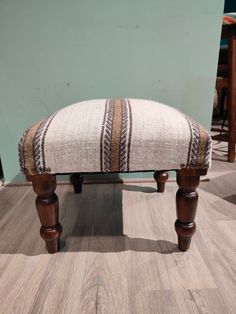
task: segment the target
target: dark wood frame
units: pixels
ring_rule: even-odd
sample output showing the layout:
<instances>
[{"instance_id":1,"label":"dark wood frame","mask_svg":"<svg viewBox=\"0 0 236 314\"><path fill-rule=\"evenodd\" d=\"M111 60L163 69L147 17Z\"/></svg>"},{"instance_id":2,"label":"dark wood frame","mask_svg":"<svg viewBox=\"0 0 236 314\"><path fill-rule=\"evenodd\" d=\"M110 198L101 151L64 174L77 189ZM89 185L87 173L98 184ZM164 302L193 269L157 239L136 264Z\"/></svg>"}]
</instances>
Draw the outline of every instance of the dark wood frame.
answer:
<instances>
[{"instance_id":1,"label":"dark wood frame","mask_svg":"<svg viewBox=\"0 0 236 314\"><path fill-rule=\"evenodd\" d=\"M235 162L235 154L236 132L235 128L236 126L236 24L231 24L227 25L222 25L222 31L221 38L228 40L228 64L218 64L218 72L217 76L227 76L222 80L217 80L216 84L216 88L220 87L221 88L227 88L228 92L228 97L227 101L228 105L228 162Z\"/></svg>"},{"instance_id":2,"label":"dark wood frame","mask_svg":"<svg viewBox=\"0 0 236 314\"><path fill-rule=\"evenodd\" d=\"M60 238L62 231L62 227L59 221L59 204L57 195L55 193L56 186L57 186L55 174L41 174L37 175L31 175L27 176L27 180L32 182L33 188L37 195L36 200L36 206L41 224L40 235L45 240L48 252L51 253L57 253L60 249ZM179 170L176 170L177 176L177 183L179 188L176 194L176 201L177 219L174 226L178 236L178 246L181 251L185 251L189 248L192 236L196 229L196 225L194 221L198 202L198 195L196 190L199 184L200 176L206 175L208 169L183 169ZM157 191L161 193L165 191L165 185L168 178L167 171L156 171L154 174L154 178L157 183ZM75 193L81 193L83 178L79 173L73 173L70 178L73 185Z\"/></svg>"}]
</instances>

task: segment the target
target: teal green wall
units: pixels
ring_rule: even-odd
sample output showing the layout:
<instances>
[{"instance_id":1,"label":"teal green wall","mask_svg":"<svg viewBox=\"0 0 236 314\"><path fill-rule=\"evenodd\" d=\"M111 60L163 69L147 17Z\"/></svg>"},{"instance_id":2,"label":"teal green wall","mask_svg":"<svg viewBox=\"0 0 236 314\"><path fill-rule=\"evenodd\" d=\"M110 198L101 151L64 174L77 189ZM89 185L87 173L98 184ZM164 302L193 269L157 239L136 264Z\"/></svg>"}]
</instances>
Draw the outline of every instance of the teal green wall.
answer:
<instances>
[{"instance_id":1,"label":"teal green wall","mask_svg":"<svg viewBox=\"0 0 236 314\"><path fill-rule=\"evenodd\" d=\"M22 132L33 123L61 107L78 101L95 98L118 97L132 97L158 100L181 109L209 128L211 116L223 4L223 0L98 0L0 0L0 152L6 181L12 180L19 171L17 149L18 140Z\"/></svg>"}]
</instances>

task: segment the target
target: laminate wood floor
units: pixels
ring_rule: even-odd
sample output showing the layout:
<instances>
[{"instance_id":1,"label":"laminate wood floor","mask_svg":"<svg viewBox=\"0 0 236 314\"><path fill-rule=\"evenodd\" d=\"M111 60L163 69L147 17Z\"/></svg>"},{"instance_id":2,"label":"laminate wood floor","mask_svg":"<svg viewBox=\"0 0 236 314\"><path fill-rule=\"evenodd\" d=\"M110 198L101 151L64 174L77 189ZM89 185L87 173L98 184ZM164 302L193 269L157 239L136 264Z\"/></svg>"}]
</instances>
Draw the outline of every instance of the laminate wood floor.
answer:
<instances>
[{"instance_id":1,"label":"laminate wood floor","mask_svg":"<svg viewBox=\"0 0 236 314\"><path fill-rule=\"evenodd\" d=\"M63 250L55 255L46 254L44 244L39 235L40 226L34 204L35 196L31 188L26 186L1 188L0 193L0 313L110 313L236 313L236 165L223 162L216 156L211 171L198 190L200 196L196 222L197 228L190 250L184 254L177 249L177 239L173 225L176 218L175 211L175 193L177 186L175 182L168 182L165 194L155 193L155 183L131 184L103 184L83 185L83 194L75 195L70 185L59 185L57 191L60 201L60 220L63 226Z\"/></svg>"}]
</instances>

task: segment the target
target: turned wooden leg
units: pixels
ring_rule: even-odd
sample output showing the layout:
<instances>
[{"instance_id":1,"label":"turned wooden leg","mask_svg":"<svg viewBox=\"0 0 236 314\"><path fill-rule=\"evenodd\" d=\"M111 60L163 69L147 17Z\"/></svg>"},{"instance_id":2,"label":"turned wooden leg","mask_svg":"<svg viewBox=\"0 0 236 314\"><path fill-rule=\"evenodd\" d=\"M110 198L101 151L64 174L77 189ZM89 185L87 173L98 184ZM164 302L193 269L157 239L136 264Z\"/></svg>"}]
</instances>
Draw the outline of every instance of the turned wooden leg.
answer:
<instances>
[{"instance_id":1,"label":"turned wooden leg","mask_svg":"<svg viewBox=\"0 0 236 314\"><path fill-rule=\"evenodd\" d=\"M205 175L208 171L205 169L195 169L197 170L189 169L183 169L177 171L177 183L179 188L176 194L176 199L177 219L175 223L175 229L178 235L178 246L181 251L187 251L190 245L191 238L194 233L196 229L196 225L194 221L198 202L198 194L196 190L199 184L200 179L200 175Z\"/></svg>"},{"instance_id":2,"label":"turned wooden leg","mask_svg":"<svg viewBox=\"0 0 236 314\"><path fill-rule=\"evenodd\" d=\"M236 134L235 130L236 108L236 73L236 60L235 56L236 52L236 42L235 37L236 39L235 31L231 31L230 33L229 31L228 42L228 77L229 77L228 81L229 85L227 90L228 94L227 100L228 110L228 161L230 162L234 162L235 160L235 154Z\"/></svg>"},{"instance_id":3,"label":"turned wooden leg","mask_svg":"<svg viewBox=\"0 0 236 314\"><path fill-rule=\"evenodd\" d=\"M62 228L59 222L59 204L57 195L54 192L56 188L56 175L42 174L38 175L27 176L27 180L32 181L33 188L37 195L36 202L36 206L41 224L40 235L45 240L48 252L53 253L60 251L60 237L62 230Z\"/></svg>"},{"instance_id":4,"label":"turned wooden leg","mask_svg":"<svg viewBox=\"0 0 236 314\"><path fill-rule=\"evenodd\" d=\"M82 177L79 173L73 173L72 175L71 173L70 180L74 188L74 192L77 193L81 193L82 191L82 184L84 179L83 175Z\"/></svg>"},{"instance_id":5,"label":"turned wooden leg","mask_svg":"<svg viewBox=\"0 0 236 314\"><path fill-rule=\"evenodd\" d=\"M155 172L154 173L154 178L157 184L157 192L163 193L165 190L165 185L167 181L169 176L168 173L169 172L163 171L157 171Z\"/></svg>"}]
</instances>

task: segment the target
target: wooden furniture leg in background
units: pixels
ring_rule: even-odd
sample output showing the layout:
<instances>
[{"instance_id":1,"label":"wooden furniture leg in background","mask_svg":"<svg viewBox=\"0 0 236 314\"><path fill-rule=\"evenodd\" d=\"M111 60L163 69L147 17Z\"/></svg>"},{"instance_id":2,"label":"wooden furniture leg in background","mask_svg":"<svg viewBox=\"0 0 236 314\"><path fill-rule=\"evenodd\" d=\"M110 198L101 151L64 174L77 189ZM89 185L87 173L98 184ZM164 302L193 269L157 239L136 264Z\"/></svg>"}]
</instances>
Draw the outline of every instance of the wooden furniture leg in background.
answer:
<instances>
[{"instance_id":1,"label":"wooden furniture leg in background","mask_svg":"<svg viewBox=\"0 0 236 314\"><path fill-rule=\"evenodd\" d=\"M165 185L167 181L169 176L168 177L168 172L164 171L157 171L155 172L154 173L154 178L157 184L157 192L163 193L165 190Z\"/></svg>"},{"instance_id":2,"label":"wooden furniture leg in background","mask_svg":"<svg viewBox=\"0 0 236 314\"><path fill-rule=\"evenodd\" d=\"M40 235L45 240L48 252L51 253L57 253L60 249L60 237L62 230L62 228L59 222L59 204L57 195L54 192L57 186L56 181L56 175L44 174L36 175L27 176L27 180L32 182L34 191L38 195L36 199L36 206L41 224Z\"/></svg>"},{"instance_id":3,"label":"wooden furniture leg in background","mask_svg":"<svg viewBox=\"0 0 236 314\"><path fill-rule=\"evenodd\" d=\"M83 175L82 177L79 173L74 173L70 175L70 180L74 188L74 191L77 195L77 193L81 193L82 191L82 184L84 179Z\"/></svg>"},{"instance_id":4,"label":"wooden furniture leg in background","mask_svg":"<svg viewBox=\"0 0 236 314\"><path fill-rule=\"evenodd\" d=\"M199 184L200 179L200 175L205 175L208 171L205 169L194 170L192 169L183 169L177 171L177 183L179 188L176 194L176 201L177 219L175 223L175 229L177 233L178 237L178 246L181 251L186 251L190 247L191 239L196 229L196 225L194 221L198 202L198 194L196 190Z\"/></svg>"},{"instance_id":5,"label":"wooden furniture leg in background","mask_svg":"<svg viewBox=\"0 0 236 314\"><path fill-rule=\"evenodd\" d=\"M228 56L229 78L228 101L228 161L230 162L234 162L235 160L235 154L236 132L235 128L236 122L236 27L231 27L229 32L228 43Z\"/></svg>"}]
</instances>

